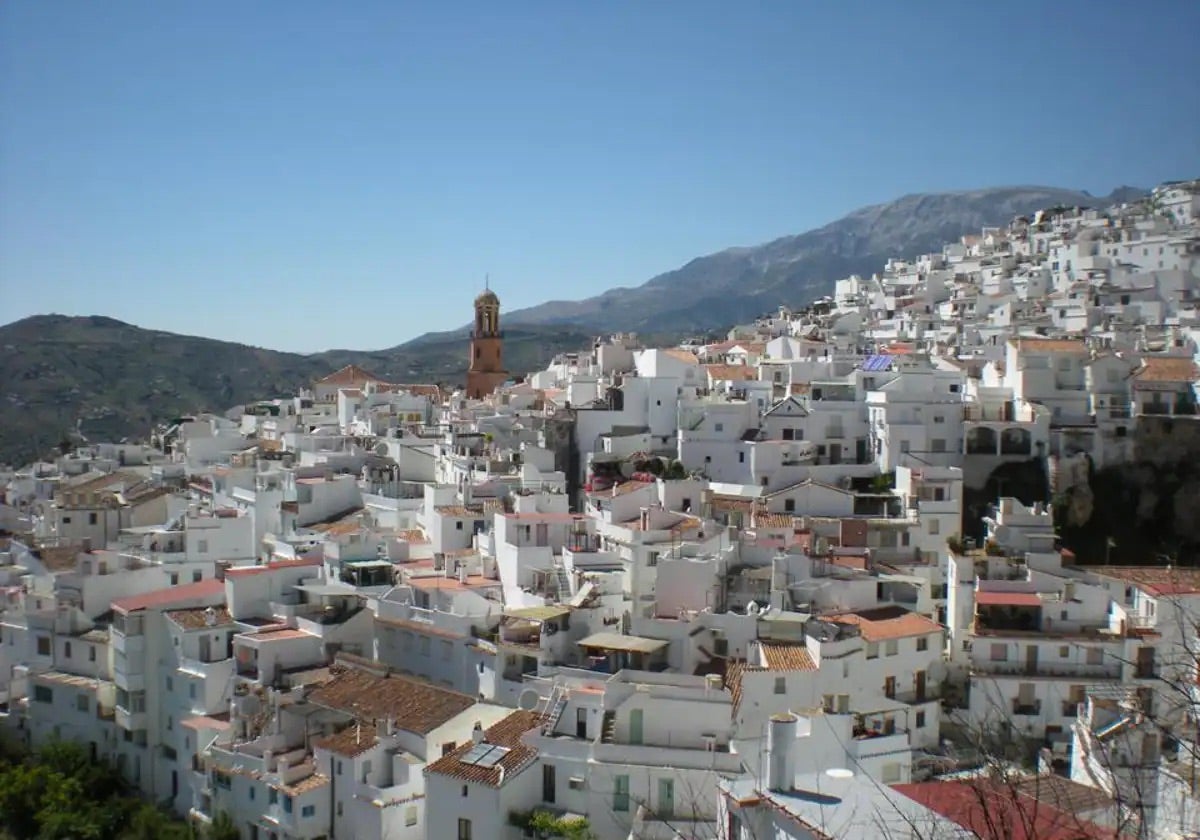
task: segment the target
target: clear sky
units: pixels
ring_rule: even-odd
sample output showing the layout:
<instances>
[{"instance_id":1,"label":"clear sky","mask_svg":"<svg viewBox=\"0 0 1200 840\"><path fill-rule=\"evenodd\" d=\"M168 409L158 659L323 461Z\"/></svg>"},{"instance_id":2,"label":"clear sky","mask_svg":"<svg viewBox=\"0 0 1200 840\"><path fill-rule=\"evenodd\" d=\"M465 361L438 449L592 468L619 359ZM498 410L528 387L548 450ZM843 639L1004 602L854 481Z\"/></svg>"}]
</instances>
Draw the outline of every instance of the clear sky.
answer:
<instances>
[{"instance_id":1,"label":"clear sky","mask_svg":"<svg viewBox=\"0 0 1200 840\"><path fill-rule=\"evenodd\" d=\"M808 230L860 206L911 192L1030 183L1108 192L1113 186L1200 176L1200 3L1195 0L1012 2L807 2L494 2L165 2L6 0L0 4L0 323L37 313L104 314L144 326L294 350L386 348L428 330L462 325L487 272L506 309L636 284L704 253Z\"/></svg>"}]
</instances>

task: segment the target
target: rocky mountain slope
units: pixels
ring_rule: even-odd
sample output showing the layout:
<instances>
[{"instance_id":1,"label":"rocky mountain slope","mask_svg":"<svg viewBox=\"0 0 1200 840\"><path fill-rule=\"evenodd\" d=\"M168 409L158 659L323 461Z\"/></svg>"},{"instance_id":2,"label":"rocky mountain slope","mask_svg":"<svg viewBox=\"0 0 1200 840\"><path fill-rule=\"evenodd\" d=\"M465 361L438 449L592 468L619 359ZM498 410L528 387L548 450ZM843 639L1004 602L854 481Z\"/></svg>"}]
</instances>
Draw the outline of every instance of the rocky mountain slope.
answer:
<instances>
[{"instance_id":1,"label":"rocky mountain slope","mask_svg":"<svg viewBox=\"0 0 1200 840\"><path fill-rule=\"evenodd\" d=\"M752 247L732 248L701 257L634 288L616 288L580 301L554 301L505 314L507 324L582 324L598 330L682 330L709 329L751 319L784 303L799 306L832 292L834 280L856 273L866 275L879 270L889 257L910 257L941 249L942 245L986 226L1005 224L1017 216L1058 205L1103 207L1140 197L1145 191L1125 186L1104 197L1052 187L1010 187L945 193L909 195L887 203L865 207L823 227Z\"/></svg>"}]
</instances>

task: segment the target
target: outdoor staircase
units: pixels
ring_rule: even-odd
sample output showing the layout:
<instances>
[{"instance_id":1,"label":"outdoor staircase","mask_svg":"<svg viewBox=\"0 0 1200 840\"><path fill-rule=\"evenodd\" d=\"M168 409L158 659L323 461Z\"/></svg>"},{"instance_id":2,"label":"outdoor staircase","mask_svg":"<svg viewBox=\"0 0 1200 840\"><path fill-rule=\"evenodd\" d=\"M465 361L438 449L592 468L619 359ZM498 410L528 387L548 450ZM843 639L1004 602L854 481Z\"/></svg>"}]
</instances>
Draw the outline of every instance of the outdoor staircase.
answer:
<instances>
[{"instance_id":1,"label":"outdoor staircase","mask_svg":"<svg viewBox=\"0 0 1200 840\"><path fill-rule=\"evenodd\" d=\"M552 734L565 709L569 692L560 685L555 685L545 707L546 718L542 728L544 734Z\"/></svg>"},{"instance_id":2,"label":"outdoor staircase","mask_svg":"<svg viewBox=\"0 0 1200 840\"><path fill-rule=\"evenodd\" d=\"M603 715L601 737L601 742L607 744L613 742L615 731L615 711L605 711Z\"/></svg>"},{"instance_id":3,"label":"outdoor staircase","mask_svg":"<svg viewBox=\"0 0 1200 840\"><path fill-rule=\"evenodd\" d=\"M572 594L570 578L565 568L561 565L554 565L552 573L552 577L553 587L555 591L555 600L560 603L564 603L569 600Z\"/></svg>"}]
</instances>

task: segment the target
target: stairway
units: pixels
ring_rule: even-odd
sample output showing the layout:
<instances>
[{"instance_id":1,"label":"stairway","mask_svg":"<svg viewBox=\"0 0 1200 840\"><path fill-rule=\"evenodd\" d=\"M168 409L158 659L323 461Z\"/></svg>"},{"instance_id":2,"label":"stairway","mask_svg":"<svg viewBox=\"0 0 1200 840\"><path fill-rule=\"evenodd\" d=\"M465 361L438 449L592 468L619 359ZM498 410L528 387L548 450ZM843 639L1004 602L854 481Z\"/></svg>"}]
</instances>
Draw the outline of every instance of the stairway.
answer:
<instances>
[{"instance_id":1,"label":"stairway","mask_svg":"<svg viewBox=\"0 0 1200 840\"><path fill-rule=\"evenodd\" d=\"M556 684L547 701L545 708L546 719L543 725L543 733L552 734L565 709L567 703L568 693L562 686Z\"/></svg>"},{"instance_id":2,"label":"stairway","mask_svg":"<svg viewBox=\"0 0 1200 840\"><path fill-rule=\"evenodd\" d=\"M555 600L560 603L564 603L569 600L572 594L570 578L565 568L560 565L555 565L552 572L552 577L553 587L555 591Z\"/></svg>"},{"instance_id":3,"label":"stairway","mask_svg":"<svg viewBox=\"0 0 1200 840\"><path fill-rule=\"evenodd\" d=\"M613 742L615 731L615 711L605 711L603 715L602 723L601 742L607 744Z\"/></svg>"}]
</instances>

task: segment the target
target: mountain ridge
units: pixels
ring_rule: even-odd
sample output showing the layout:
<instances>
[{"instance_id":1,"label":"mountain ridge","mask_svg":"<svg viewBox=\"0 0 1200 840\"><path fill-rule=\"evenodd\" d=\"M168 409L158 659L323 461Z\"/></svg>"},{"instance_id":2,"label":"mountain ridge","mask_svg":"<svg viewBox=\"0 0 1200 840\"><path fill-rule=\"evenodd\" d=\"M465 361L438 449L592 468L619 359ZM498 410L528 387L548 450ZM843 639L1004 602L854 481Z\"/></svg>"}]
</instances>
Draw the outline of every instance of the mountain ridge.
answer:
<instances>
[{"instance_id":1,"label":"mountain ridge","mask_svg":"<svg viewBox=\"0 0 1200 840\"><path fill-rule=\"evenodd\" d=\"M77 429L86 435L116 439L143 433L165 417L202 410L220 410L249 400L284 395L346 364L357 364L390 381L458 383L466 367L466 327L424 334L387 349L371 351L337 349L303 354L142 328L109 316L34 315L0 327L0 461L37 457ZM851 274L870 274L892 257L910 257L936 250L961 236L1050 206L1108 205L1144 196L1144 189L1121 187L1103 198L1061 188L1025 186L914 194L859 209L819 228L752 246L735 246L695 258L638 286L610 289L594 297L575 301L552 301L504 313L506 364L515 374L543 367L556 353L585 346L600 332L637 331L647 339L676 340L682 334L723 329L785 304L799 306L832 291L833 281Z\"/></svg>"}]
</instances>

